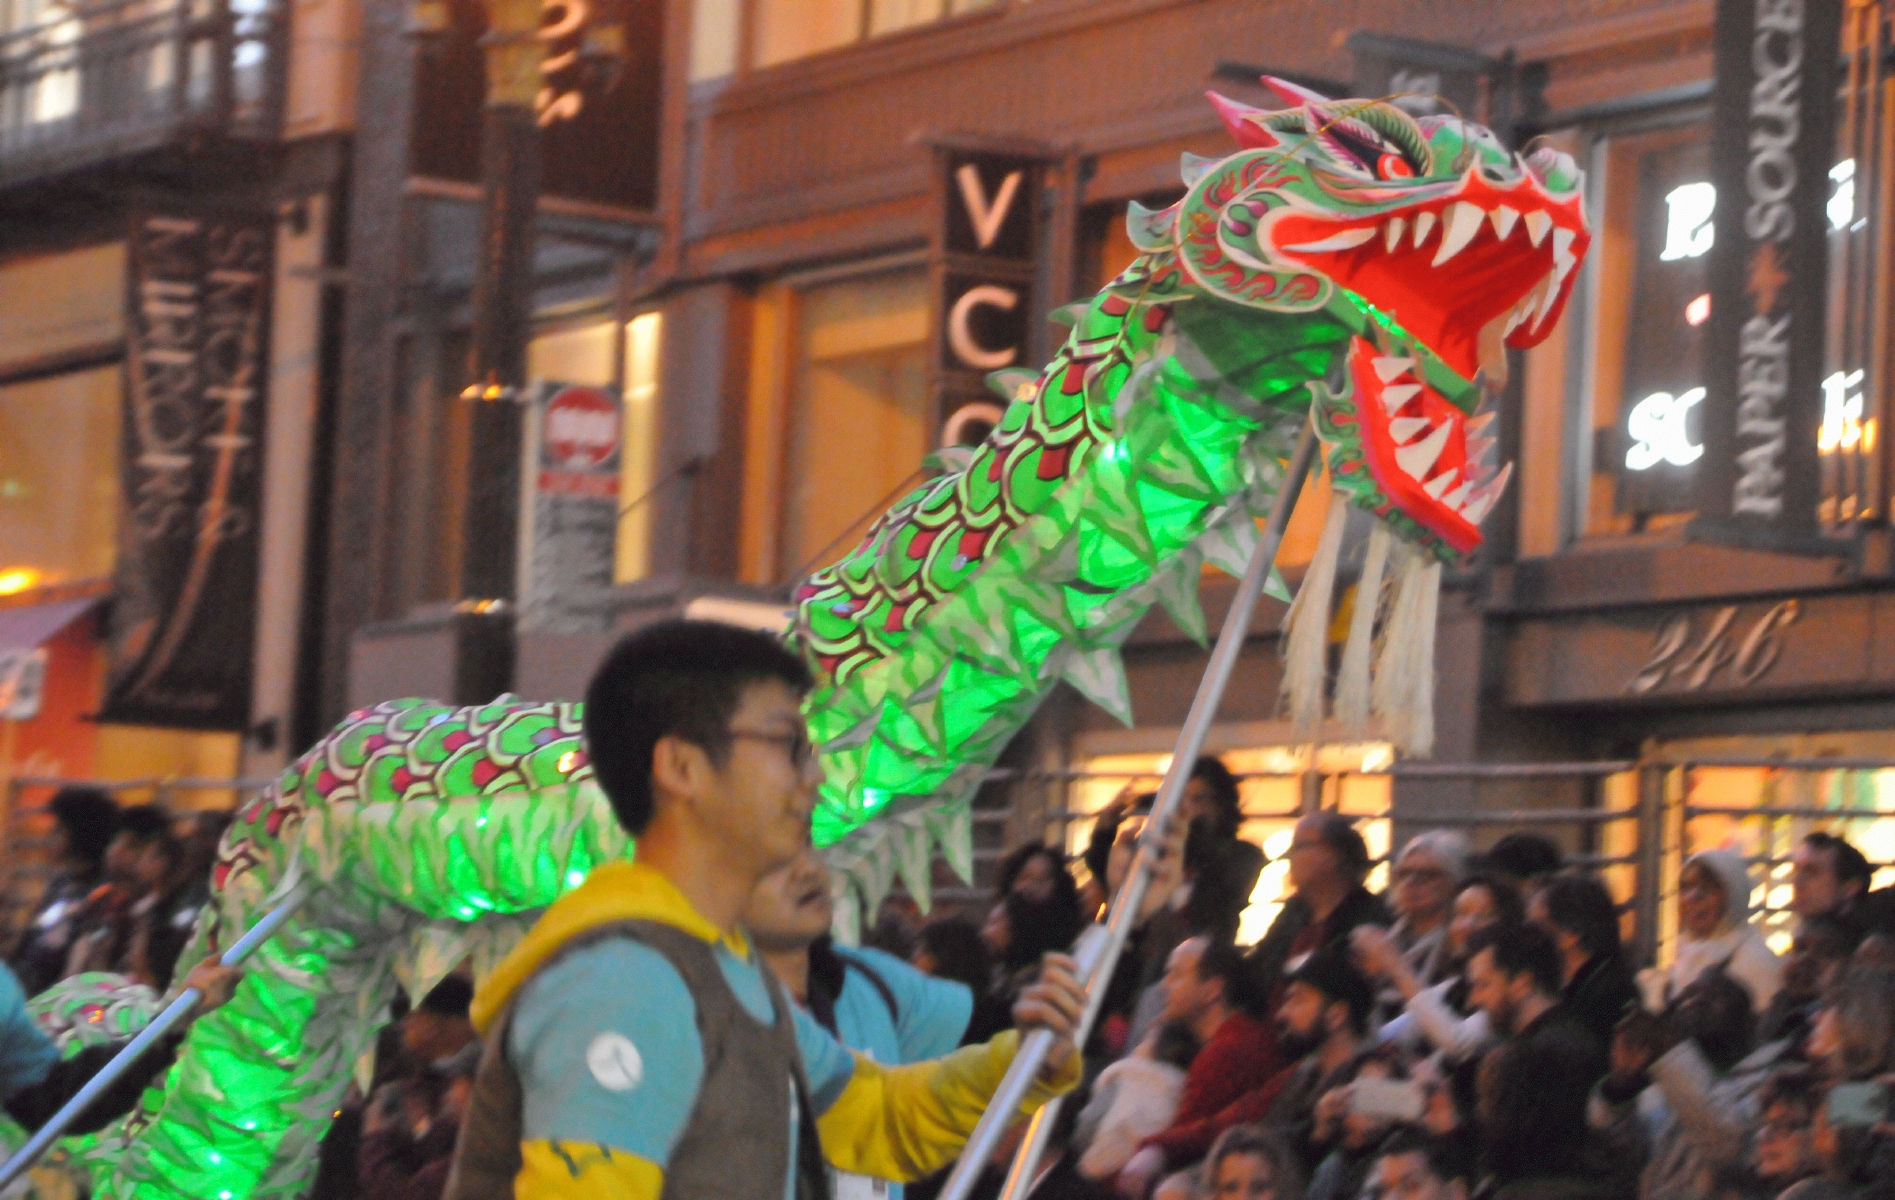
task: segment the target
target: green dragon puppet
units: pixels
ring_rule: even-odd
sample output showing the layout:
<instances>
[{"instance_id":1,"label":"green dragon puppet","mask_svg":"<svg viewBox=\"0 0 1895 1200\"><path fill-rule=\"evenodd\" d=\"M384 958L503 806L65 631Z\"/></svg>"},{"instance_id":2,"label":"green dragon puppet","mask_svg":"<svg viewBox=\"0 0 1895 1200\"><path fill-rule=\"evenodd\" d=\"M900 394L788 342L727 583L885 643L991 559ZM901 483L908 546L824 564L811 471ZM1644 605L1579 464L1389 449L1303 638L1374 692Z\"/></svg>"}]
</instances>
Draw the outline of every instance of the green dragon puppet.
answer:
<instances>
[{"instance_id":1,"label":"green dragon puppet","mask_svg":"<svg viewBox=\"0 0 1895 1200\"><path fill-rule=\"evenodd\" d=\"M1061 679L1126 720L1131 710L1117 649L1155 601L1190 635L1204 636L1196 591L1206 563L1240 574L1304 423L1316 424L1335 503L1291 616L1287 701L1305 728L1322 716L1329 602L1347 508L1374 516L1333 704L1350 729L1377 717L1410 752L1425 752L1437 564L1469 554L1507 475L1493 463L1478 404L1504 370L1504 348L1534 345L1556 322L1588 243L1575 164L1550 149L1512 154L1486 129L1453 117L1414 118L1388 102L1328 99L1267 79L1287 107L1267 112L1211 97L1240 150L1220 160L1186 157L1184 198L1159 212L1133 205L1127 224L1140 256L1091 300L1064 311L1072 333L1046 370L996 375L1008 408L990 438L895 506L847 556L797 589L792 635L818 677L806 714L827 775L813 830L833 863L845 928L900 876L925 905L933 852L970 877L969 797L1002 748ZM555 897L630 848L594 785L581 743L579 705L502 699L471 709L405 700L354 713L237 816L186 964L227 944L300 881L312 889L293 919L254 957L233 1001L194 1024L177 1062L130 1116L98 1134L64 1141L47 1170L115 1199L297 1197L313 1179L317 1147L400 987L417 996L467 957L483 975ZM56 993L35 1003L48 1012L72 1008Z\"/></svg>"}]
</instances>

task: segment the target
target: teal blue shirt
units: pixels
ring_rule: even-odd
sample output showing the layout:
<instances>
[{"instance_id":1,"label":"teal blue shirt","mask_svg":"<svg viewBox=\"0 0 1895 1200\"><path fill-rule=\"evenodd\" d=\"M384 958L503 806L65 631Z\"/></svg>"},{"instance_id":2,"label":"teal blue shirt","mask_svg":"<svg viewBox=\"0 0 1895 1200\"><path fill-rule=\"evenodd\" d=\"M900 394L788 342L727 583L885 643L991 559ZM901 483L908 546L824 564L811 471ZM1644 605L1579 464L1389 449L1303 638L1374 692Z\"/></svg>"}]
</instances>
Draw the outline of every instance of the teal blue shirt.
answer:
<instances>
[{"instance_id":1,"label":"teal blue shirt","mask_svg":"<svg viewBox=\"0 0 1895 1200\"><path fill-rule=\"evenodd\" d=\"M613 938L574 952L528 981L515 1000L510 1031L510 1060L523 1086L522 1140L593 1144L631 1153L666 1170L689 1119L705 1072L693 998L680 974L660 952L632 939ZM799 1008L793 1010L794 1026L813 1102L820 1114L839 1096L854 1072L854 1056ZM712 950L734 994L753 1017L766 1024L775 1021L768 992L756 959L740 959L720 942ZM791 1157L785 1197L794 1197L798 1113L792 1112L787 1142Z\"/></svg>"}]
</instances>

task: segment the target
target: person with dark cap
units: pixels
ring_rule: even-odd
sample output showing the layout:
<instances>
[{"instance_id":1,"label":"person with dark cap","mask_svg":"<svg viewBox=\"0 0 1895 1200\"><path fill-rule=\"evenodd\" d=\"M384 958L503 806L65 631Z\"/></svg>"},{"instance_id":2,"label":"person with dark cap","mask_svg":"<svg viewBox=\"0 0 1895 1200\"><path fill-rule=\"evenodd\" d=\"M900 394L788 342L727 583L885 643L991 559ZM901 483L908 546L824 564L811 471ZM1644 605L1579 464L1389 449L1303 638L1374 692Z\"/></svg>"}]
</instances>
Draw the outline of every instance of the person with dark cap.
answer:
<instances>
[{"instance_id":1,"label":"person with dark cap","mask_svg":"<svg viewBox=\"0 0 1895 1200\"><path fill-rule=\"evenodd\" d=\"M1561 852L1551 841L1540 835L1525 833L1512 833L1501 838L1481 858L1481 869L1505 880L1520 892L1523 900L1527 900L1563 869L1564 861Z\"/></svg>"},{"instance_id":2,"label":"person with dark cap","mask_svg":"<svg viewBox=\"0 0 1895 1200\"><path fill-rule=\"evenodd\" d=\"M47 805L55 823L53 856L57 870L46 889L11 962L25 995L33 996L61 978L85 900L101 882L107 850L119 826L119 810L107 794L99 789L73 786L60 789Z\"/></svg>"},{"instance_id":3,"label":"person with dark cap","mask_svg":"<svg viewBox=\"0 0 1895 1200\"><path fill-rule=\"evenodd\" d=\"M1279 1051L1292 1063L1260 1087L1238 1098L1212 1118L1164 1131L1162 1149L1153 1138L1134 1155L1120 1175L1117 1188L1122 1196L1141 1197L1168 1171L1180 1171L1200 1161L1222 1133L1236 1126L1255 1123L1283 1137L1296 1153L1304 1176L1310 1174L1329 1149L1316 1139L1316 1108L1324 1097L1352 1081L1364 1046L1375 998L1373 986L1342 950L1327 949L1308 954L1286 978L1276 1013Z\"/></svg>"},{"instance_id":4,"label":"person with dark cap","mask_svg":"<svg viewBox=\"0 0 1895 1200\"><path fill-rule=\"evenodd\" d=\"M1391 919L1381 899L1367 890L1363 882L1370 868L1370 857L1365 841L1347 816L1327 811L1305 815L1295 825L1288 853L1290 882L1295 889L1269 929L1248 955L1251 987L1259 997L1276 997L1285 970L1293 968L1304 956L1323 949L1346 950L1350 933L1362 925L1388 926Z\"/></svg>"}]
</instances>

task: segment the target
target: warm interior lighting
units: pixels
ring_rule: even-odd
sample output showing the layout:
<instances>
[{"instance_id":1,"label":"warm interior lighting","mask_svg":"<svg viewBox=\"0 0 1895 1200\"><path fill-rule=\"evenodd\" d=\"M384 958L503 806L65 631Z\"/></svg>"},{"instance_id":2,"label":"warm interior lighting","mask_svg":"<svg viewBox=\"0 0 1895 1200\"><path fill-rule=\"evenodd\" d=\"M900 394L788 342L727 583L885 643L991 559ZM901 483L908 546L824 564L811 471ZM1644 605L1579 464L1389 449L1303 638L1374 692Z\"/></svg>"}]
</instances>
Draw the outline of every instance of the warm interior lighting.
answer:
<instances>
[{"instance_id":1,"label":"warm interior lighting","mask_svg":"<svg viewBox=\"0 0 1895 1200\"><path fill-rule=\"evenodd\" d=\"M38 586L44 581L41 571L27 567L0 570L0 595L11 595L23 592Z\"/></svg>"}]
</instances>

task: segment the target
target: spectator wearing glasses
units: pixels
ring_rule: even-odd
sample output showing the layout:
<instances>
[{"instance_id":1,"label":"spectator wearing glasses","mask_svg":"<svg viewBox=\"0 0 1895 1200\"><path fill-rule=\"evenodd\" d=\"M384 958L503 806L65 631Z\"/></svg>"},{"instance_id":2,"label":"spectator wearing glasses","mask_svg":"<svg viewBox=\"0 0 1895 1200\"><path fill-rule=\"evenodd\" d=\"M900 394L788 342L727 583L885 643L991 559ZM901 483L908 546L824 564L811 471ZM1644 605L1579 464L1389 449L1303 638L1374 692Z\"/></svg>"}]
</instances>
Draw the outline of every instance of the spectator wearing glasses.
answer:
<instances>
[{"instance_id":1,"label":"spectator wearing glasses","mask_svg":"<svg viewBox=\"0 0 1895 1200\"><path fill-rule=\"evenodd\" d=\"M1366 843L1348 818L1336 812L1319 812L1302 817L1295 825L1288 853L1290 882L1294 890L1269 929L1248 955L1251 990L1260 997L1276 997L1287 967L1318 950L1338 948L1345 952L1348 938L1355 929L1364 925L1387 926L1390 920L1381 898L1369 892L1363 884L1371 863Z\"/></svg>"},{"instance_id":2,"label":"spectator wearing glasses","mask_svg":"<svg viewBox=\"0 0 1895 1200\"><path fill-rule=\"evenodd\" d=\"M1452 831L1435 830L1412 837L1395 858L1388 899L1397 922L1387 932L1409 968L1428 986L1447 978L1449 953L1445 949L1459 884L1465 878L1470 849L1466 838Z\"/></svg>"},{"instance_id":3,"label":"spectator wearing glasses","mask_svg":"<svg viewBox=\"0 0 1895 1200\"><path fill-rule=\"evenodd\" d=\"M1476 936L1494 926L1517 926L1523 919L1522 904L1514 887L1495 875L1475 875L1462 881L1455 891L1450 919L1436 959L1436 977L1442 980L1429 988L1384 932L1373 927L1357 928L1352 937L1356 957L1367 973L1389 985L1402 999L1404 1011L1381 1030L1384 1041L1424 1039L1453 1062L1477 1056L1494 1038L1486 1015L1470 1000L1467 968Z\"/></svg>"}]
</instances>

